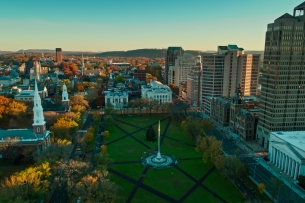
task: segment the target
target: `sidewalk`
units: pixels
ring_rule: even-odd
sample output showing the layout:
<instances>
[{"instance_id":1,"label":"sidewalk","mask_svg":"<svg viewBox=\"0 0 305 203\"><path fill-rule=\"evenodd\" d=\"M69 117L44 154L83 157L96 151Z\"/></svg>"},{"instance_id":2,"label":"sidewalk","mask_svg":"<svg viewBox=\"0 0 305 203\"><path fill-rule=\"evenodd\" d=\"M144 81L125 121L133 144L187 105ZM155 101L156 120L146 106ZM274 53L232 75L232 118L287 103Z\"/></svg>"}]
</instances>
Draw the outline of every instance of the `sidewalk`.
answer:
<instances>
[{"instance_id":1,"label":"sidewalk","mask_svg":"<svg viewBox=\"0 0 305 203\"><path fill-rule=\"evenodd\" d=\"M304 199L305 199L305 191L299 186L297 184L298 181L294 180L293 178L289 176L283 171L278 168L269 162L268 163L264 160L260 158L257 158L258 163L268 170L274 175L284 182L285 185L293 189L293 191L297 193L298 195Z\"/></svg>"}]
</instances>

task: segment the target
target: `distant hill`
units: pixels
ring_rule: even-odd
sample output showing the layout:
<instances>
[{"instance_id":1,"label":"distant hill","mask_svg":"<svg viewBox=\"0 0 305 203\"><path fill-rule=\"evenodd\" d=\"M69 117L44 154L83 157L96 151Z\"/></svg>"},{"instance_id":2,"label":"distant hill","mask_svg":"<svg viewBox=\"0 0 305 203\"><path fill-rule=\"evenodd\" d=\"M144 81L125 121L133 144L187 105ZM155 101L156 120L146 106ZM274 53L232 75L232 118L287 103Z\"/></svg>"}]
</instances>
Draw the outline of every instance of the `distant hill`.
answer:
<instances>
[{"instance_id":1,"label":"distant hill","mask_svg":"<svg viewBox=\"0 0 305 203\"><path fill-rule=\"evenodd\" d=\"M109 56L118 57L139 57L156 58L165 57L166 53L166 49L136 49L138 50L121 51L117 51L103 52L96 55L96 56L105 57Z\"/></svg>"},{"instance_id":2,"label":"distant hill","mask_svg":"<svg viewBox=\"0 0 305 203\"><path fill-rule=\"evenodd\" d=\"M54 50L50 49L31 49L23 50L23 49L16 52L17 53L27 52L30 53L48 53L55 54L55 48ZM64 51L63 49L62 53L65 55L82 55L80 54L89 55L93 55L99 53L97 52L90 52L74 51Z\"/></svg>"}]
</instances>

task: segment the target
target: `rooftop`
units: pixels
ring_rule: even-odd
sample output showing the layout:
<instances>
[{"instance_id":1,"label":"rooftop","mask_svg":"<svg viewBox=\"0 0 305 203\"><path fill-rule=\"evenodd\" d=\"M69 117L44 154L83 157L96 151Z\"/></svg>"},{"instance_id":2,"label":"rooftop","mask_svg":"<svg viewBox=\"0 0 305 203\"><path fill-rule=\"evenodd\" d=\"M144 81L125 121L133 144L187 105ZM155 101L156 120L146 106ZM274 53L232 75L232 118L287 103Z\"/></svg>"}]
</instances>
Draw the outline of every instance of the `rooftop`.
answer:
<instances>
[{"instance_id":1,"label":"rooftop","mask_svg":"<svg viewBox=\"0 0 305 203\"><path fill-rule=\"evenodd\" d=\"M287 131L283 132L273 132L269 133L280 139L296 147L305 153L305 131Z\"/></svg>"}]
</instances>

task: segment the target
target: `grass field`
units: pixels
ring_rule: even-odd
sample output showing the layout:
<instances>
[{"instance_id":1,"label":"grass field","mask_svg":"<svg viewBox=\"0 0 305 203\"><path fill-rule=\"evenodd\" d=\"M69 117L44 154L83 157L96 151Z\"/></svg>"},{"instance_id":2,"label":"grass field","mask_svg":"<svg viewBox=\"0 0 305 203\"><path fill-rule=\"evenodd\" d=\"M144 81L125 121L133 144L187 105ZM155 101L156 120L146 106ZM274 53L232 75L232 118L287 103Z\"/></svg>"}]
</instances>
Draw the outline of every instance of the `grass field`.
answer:
<instances>
[{"instance_id":1,"label":"grass field","mask_svg":"<svg viewBox=\"0 0 305 203\"><path fill-rule=\"evenodd\" d=\"M215 169L203 182L198 181L214 166L210 163L204 163L201 158L202 154L195 151L194 142L190 137L183 135L183 130L178 122L172 119L171 120L164 114L153 114L151 115L135 115L131 116L125 115L120 115L116 116L115 124L109 128L110 136L105 141L108 146L108 152L110 156L116 164L111 164L110 168L130 178L136 182L142 177L142 181L135 185L127 180L112 173L110 178L120 186L119 194L125 197L126 201L129 197L132 190L136 187L136 191L132 198L131 202L169 202L160 196L161 193L177 201L181 199L197 182L197 186L188 194L183 202L221 202L210 192L199 185L203 184L228 202L242 202L242 194L227 180ZM157 134L157 122L161 119L161 135L165 135L161 148L161 152L167 154L175 156L178 160L177 168L173 167L166 169L148 169L147 174L142 174L145 168L139 161L145 155L157 149L157 142L150 142L145 139L146 130L149 125L153 125L154 130ZM153 192L143 188L143 185L152 188ZM177 169L180 169L189 175L189 177ZM133 125L132 126L119 121L123 121Z\"/></svg>"}]
</instances>

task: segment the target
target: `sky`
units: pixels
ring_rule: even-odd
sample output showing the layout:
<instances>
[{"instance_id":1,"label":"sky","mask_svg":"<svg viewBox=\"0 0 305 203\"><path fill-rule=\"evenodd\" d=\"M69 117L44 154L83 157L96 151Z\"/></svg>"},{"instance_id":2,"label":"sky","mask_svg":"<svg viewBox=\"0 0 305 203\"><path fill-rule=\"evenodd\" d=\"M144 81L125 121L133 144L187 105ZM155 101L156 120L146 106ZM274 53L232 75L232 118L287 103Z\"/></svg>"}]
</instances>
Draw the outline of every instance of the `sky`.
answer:
<instances>
[{"instance_id":1,"label":"sky","mask_svg":"<svg viewBox=\"0 0 305 203\"><path fill-rule=\"evenodd\" d=\"M65 51L92 51L96 52L113 51L122 51L145 48L166 48L170 46L181 46L186 50L216 50L217 46L222 45L235 44L247 50L263 50L267 24L272 22L285 13L292 14L293 8L302 3L302 0L185 0L80 0L55 0L49 1L45 0L0 0L0 51L16 51L22 49L50 49L61 48Z\"/></svg>"}]
</instances>

